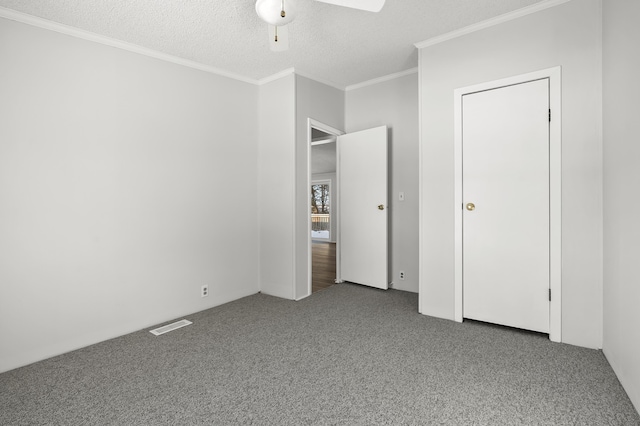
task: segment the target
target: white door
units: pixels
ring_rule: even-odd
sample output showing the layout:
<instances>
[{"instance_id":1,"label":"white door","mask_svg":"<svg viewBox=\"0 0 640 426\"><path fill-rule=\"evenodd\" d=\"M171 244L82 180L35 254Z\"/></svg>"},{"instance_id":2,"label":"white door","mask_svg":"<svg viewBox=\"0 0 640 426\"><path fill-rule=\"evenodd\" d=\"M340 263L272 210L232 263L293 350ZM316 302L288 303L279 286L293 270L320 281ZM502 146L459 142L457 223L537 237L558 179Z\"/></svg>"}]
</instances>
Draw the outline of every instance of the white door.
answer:
<instances>
[{"instance_id":1,"label":"white door","mask_svg":"<svg viewBox=\"0 0 640 426\"><path fill-rule=\"evenodd\" d=\"M375 128L339 136L337 144L338 159L339 201L339 242L340 270L339 275L341 280L384 289L388 289L387 253L387 126Z\"/></svg>"},{"instance_id":2,"label":"white door","mask_svg":"<svg viewBox=\"0 0 640 426\"><path fill-rule=\"evenodd\" d=\"M545 79L464 95L462 99L463 213L463 316L468 318L546 333L549 333L549 80Z\"/></svg>"}]
</instances>

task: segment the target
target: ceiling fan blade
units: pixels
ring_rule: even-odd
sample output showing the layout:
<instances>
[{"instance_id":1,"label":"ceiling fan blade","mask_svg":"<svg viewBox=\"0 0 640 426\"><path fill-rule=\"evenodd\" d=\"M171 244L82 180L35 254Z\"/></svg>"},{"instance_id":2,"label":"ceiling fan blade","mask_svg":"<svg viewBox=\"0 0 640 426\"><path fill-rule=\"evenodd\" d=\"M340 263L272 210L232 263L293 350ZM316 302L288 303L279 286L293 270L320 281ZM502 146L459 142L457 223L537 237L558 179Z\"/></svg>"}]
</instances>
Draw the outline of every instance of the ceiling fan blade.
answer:
<instances>
[{"instance_id":1,"label":"ceiling fan blade","mask_svg":"<svg viewBox=\"0 0 640 426\"><path fill-rule=\"evenodd\" d=\"M379 12L382 8L384 6L385 0L316 0L321 2L356 9L363 10L373 12Z\"/></svg>"},{"instance_id":2,"label":"ceiling fan blade","mask_svg":"<svg viewBox=\"0 0 640 426\"><path fill-rule=\"evenodd\" d=\"M289 46L289 39L288 30L287 26L278 26L268 25L269 39L269 43L271 51L278 52L284 51L288 50Z\"/></svg>"}]
</instances>

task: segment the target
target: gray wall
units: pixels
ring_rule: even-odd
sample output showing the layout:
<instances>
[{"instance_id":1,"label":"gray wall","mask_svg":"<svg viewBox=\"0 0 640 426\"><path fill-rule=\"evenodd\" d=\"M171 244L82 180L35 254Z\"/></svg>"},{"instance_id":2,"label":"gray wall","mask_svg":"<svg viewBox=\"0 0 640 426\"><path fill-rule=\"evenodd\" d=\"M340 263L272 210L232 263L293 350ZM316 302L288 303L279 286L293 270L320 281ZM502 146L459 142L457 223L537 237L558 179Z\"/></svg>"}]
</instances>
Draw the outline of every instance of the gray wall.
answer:
<instances>
[{"instance_id":1,"label":"gray wall","mask_svg":"<svg viewBox=\"0 0 640 426\"><path fill-rule=\"evenodd\" d=\"M416 73L387 81L346 91L346 132L353 132L383 125L389 126L389 175L390 179L389 186L390 223L389 230L390 246L390 277L394 284L394 288L418 293L418 201L419 197L418 182L418 74ZM405 202L399 202L398 197L400 190L405 193ZM405 280L399 280L399 271L405 271Z\"/></svg>"},{"instance_id":2,"label":"gray wall","mask_svg":"<svg viewBox=\"0 0 640 426\"><path fill-rule=\"evenodd\" d=\"M257 139L257 86L229 79L0 18L0 200L0 372L150 326L258 292ZM200 298L200 286L208 283L211 296Z\"/></svg>"},{"instance_id":3,"label":"gray wall","mask_svg":"<svg viewBox=\"0 0 640 426\"><path fill-rule=\"evenodd\" d=\"M260 290L264 293L288 299L294 299L295 259L294 245L295 219L294 202L295 198L295 75L291 74L274 81L261 85L259 91L259 169L258 176L259 232L256 236L260 247Z\"/></svg>"},{"instance_id":4,"label":"gray wall","mask_svg":"<svg viewBox=\"0 0 640 426\"><path fill-rule=\"evenodd\" d=\"M295 177L296 193L295 208L296 221L295 242L295 262L296 266L295 285L295 299L309 295L309 243L308 227L309 215L309 197L308 176L310 172L307 161L310 147L307 138L308 117L339 130L344 130L344 92L337 89L304 77L296 75L295 84L295 95L296 103L295 116L296 124L295 147L295 164L296 170Z\"/></svg>"},{"instance_id":5,"label":"gray wall","mask_svg":"<svg viewBox=\"0 0 640 426\"><path fill-rule=\"evenodd\" d=\"M599 0L574 1L435 45L420 50L422 178L421 239L420 299L422 313L453 320L454 302L454 209L453 90L458 88L557 66L562 68L562 342L593 348L602 347L602 205L601 76L601 20Z\"/></svg>"},{"instance_id":6,"label":"gray wall","mask_svg":"<svg viewBox=\"0 0 640 426\"><path fill-rule=\"evenodd\" d=\"M307 138L307 118L311 118L338 129L344 128L344 92L301 76L291 74L260 86L259 93L259 193L260 289L264 293L289 299L299 299L309 295L308 276L310 258L308 227L309 213L308 162L309 144Z\"/></svg>"},{"instance_id":7,"label":"gray wall","mask_svg":"<svg viewBox=\"0 0 640 426\"><path fill-rule=\"evenodd\" d=\"M638 22L640 15L640 3L636 0L605 0L603 4L604 126L604 338L603 349L606 356L635 406L640 412L640 311L637 306L640 299L640 287L638 277L638 260L640 256L640 226L637 218L640 207L640 199L637 195L640 187L640 146L638 142L640 133L640 108L638 102L640 98L640 84L637 77L640 66L640 50L638 44L640 33Z\"/></svg>"}]
</instances>

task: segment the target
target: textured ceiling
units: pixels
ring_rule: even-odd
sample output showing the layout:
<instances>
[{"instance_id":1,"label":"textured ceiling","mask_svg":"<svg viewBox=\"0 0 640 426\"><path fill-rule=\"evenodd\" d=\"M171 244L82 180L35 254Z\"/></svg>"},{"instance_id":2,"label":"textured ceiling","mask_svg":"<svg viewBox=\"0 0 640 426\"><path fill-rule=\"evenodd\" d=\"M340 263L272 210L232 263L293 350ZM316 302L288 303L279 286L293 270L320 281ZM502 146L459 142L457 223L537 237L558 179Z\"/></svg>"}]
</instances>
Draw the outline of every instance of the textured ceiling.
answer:
<instances>
[{"instance_id":1,"label":"textured ceiling","mask_svg":"<svg viewBox=\"0 0 640 426\"><path fill-rule=\"evenodd\" d=\"M269 50L266 24L256 16L253 0L63 0L0 0L0 6L193 61L252 79L259 80L290 68L316 79L342 87L417 67L417 52L413 44L541 1L537 0L388 0L380 13L365 12L308 0L297 0L298 16L289 26L290 49L285 52L274 53Z\"/></svg>"}]
</instances>

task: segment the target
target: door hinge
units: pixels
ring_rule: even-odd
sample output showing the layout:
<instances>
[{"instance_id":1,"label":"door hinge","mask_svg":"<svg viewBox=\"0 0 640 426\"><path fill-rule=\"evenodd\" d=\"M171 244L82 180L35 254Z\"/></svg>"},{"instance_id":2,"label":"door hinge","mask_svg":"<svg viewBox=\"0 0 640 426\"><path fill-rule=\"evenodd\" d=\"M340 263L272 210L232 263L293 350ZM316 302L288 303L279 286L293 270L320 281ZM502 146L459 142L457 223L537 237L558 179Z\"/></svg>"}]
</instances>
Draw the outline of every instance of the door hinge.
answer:
<instances>
[{"instance_id":1,"label":"door hinge","mask_svg":"<svg viewBox=\"0 0 640 426\"><path fill-rule=\"evenodd\" d=\"M548 294L549 301L550 301L552 300L551 295L551 289L549 289Z\"/></svg>"},{"instance_id":2,"label":"door hinge","mask_svg":"<svg viewBox=\"0 0 640 426\"><path fill-rule=\"evenodd\" d=\"M551 109L549 109L548 112L548 119L550 123L551 121Z\"/></svg>"}]
</instances>

